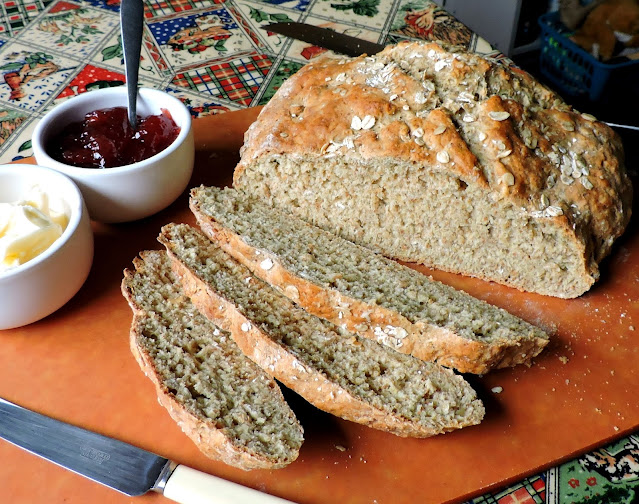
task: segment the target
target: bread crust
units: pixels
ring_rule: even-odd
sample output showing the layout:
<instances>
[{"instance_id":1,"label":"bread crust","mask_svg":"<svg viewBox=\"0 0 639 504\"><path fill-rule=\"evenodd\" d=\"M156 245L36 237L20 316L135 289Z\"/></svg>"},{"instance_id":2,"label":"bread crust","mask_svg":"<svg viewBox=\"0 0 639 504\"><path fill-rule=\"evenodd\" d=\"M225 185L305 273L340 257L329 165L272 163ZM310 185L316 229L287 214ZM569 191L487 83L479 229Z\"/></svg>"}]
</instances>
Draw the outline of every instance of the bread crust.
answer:
<instances>
[{"instance_id":1,"label":"bread crust","mask_svg":"<svg viewBox=\"0 0 639 504\"><path fill-rule=\"evenodd\" d=\"M133 270L125 269L121 287L122 294L128 302L133 312L129 341L130 350L144 374L150 379L154 386L158 401L168 412L171 417L204 455L241 469L245 470L282 468L296 460L298 453L289 459L278 461L255 452L250 452L243 447L236 444L225 435L223 431L216 426L213 420L203 421L191 412L179 401L175 397L157 371L153 359L139 342L144 321L149 315L147 311L136 302L130 285L131 277L135 274ZM155 251L142 251L139 258L135 258L133 262L136 269L142 267L146 255L158 253ZM274 396L284 401L282 394L274 381L271 385Z\"/></svg>"},{"instance_id":2,"label":"bread crust","mask_svg":"<svg viewBox=\"0 0 639 504\"><path fill-rule=\"evenodd\" d=\"M174 257L174 270L181 280L186 291L200 311L232 334L233 338L244 353L272 376L299 394L319 409L342 418L403 437L427 437L461 428L466 425L454 424L443 425L435 429L427 429L422 425L391 415L386 411L377 409L353 395L318 372L305 366L285 348L272 341L267 335L239 312L234 305L221 297L207 286Z\"/></svg>"},{"instance_id":3,"label":"bread crust","mask_svg":"<svg viewBox=\"0 0 639 504\"><path fill-rule=\"evenodd\" d=\"M631 216L632 185L625 171L622 142L610 127L569 107L554 93L520 70L433 43L401 42L372 57L325 59L309 64L284 83L247 132L240 162L234 172L234 186L265 199L321 226L401 260L422 263L441 269L495 281L523 290L561 297L577 297L590 288L599 276L598 264L610 251L613 241L623 233ZM547 219L573 247L580 264L569 273L575 277L575 286L567 289L521 282L515 275L471 271L454 263L434 264L431 258L405 244L373 244L360 241L360 233L354 225L315 220L316 209L284 202L270 189L276 184L287 185L276 173L262 173L266 186L258 187L250 169L260 163L276 163L282 159L303 159L310 164L342 160L362 167L375 162L398 163L447 175L477 190L479 194L538 219ZM436 81L445 71L453 88L429 94L424 91L423 82L412 65L429 59L437 62L426 78ZM354 131L351 119L371 117L374 125ZM479 81L476 89L463 83ZM461 106L473 103L467 114ZM375 211L373 207L360 209L362 213ZM376 189L372 183L367 189L373 195ZM389 69L385 79L379 76ZM464 92L475 93L471 99Z\"/></svg>"},{"instance_id":4,"label":"bread crust","mask_svg":"<svg viewBox=\"0 0 639 504\"><path fill-rule=\"evenodd\" d=\"M191 209L202 231L210 238L216 241L221 248L260 278L276 288L310 313L327 320L349 331L380 342L380 335L375 333L375 329L390 327L395 331L402 330L406 332L406 336L400 339L390 338L385 343L398 352L409 354L426 361L433 361L445 366L454 368L463 373L483 374L494 368L508 367L523 363L530 365L531 360L543 350L549 341L526 334L517 339L489 342L469 339L460 336L448 329L421 321L413 323L399 313L379 305L373 305L348 296L335 289L326 289L284 268L276 255L264 250L259 250L246 243L244 239L201 210L197 201L191 198ZM270 259L267 270L261 266L266 258Z\"/></svg>"},{"instance_id":5,"label":"bread crust","mask_svg":"<svg viewBox=\"0 0 639 504\"><path fill-rule=\"evenodd\" d=\"M285 346L274 341L253 321L247 318L235 304L218 293L193 271L183 264L172 249L174 243L164 227L159 239L166 247L173 262L174 273L180 278L184 290L201 313L230 333L242 351L268 373L299 394L316 407L339 417L403 437L427 437L479 423L484 415L483 406L477 404L473 407L480 408L474 417L464 424L454 419L443 424L438 417L431 427L378 408L354 395L344 388L329 379L321 372L305 365ZM248 277L244 280L250 288L259 288L260 281L253 277ZM441 368L442 372L453 374L448 370Z\"/></svg>"}]
</instances>

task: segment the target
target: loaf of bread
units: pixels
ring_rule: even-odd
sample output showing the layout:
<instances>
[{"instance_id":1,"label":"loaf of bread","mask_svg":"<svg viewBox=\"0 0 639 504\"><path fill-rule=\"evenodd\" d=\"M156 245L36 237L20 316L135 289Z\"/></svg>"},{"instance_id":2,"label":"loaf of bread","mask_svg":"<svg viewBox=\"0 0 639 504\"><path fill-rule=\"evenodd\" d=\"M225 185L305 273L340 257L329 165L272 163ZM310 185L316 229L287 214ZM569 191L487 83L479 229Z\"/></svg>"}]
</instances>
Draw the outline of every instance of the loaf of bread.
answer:
<instances>
[{"instance_id":1,"label":"loaf of bread","mask_svg":"<svg viewBox=\"0 0 639 504\"><path fill-rule=\"evenodd\" d=\"M424 437L479 423L484 415L484 407L475 392L465 380L448 369L395 351L370 340L342 331L333 324L310 314L255 276L244 266L234 260L201 232L187 225L169 224L163 228L159 239L166 247L185 291L202 313L230 332L240 348L266 371L320 409L349 420L401 436Z\"/></svg>"},{"instance_id":2,"label":"loaf of bread","mask_svg":"<svg viewBox=\"0 0 639 504\"><path fill-rule=\"evenodd\" d=\"M283 84L246 133L241 159L234 173L234 186L321 227L391 257L490 280L524 290L567 299L586 293L599 276L599 262L609 253L614 240L622 234L630 218L632 189L624 167L622 141L608 126L567 106L557 95L523 72L463 51L433 43L402 42L371 57L323 59L307 65Z\"/></svg>"},{"instance_id":3,"label":"loaf of bread","mask_svg":"<svg viewBox=\"0 0 639 504\"><path fill-rule=\"evenodd\" d=\"M183 292L165 251L144 251L134 261L135 270L125 270L121 289L133 311L130 339L131 350L143 371L155 385L159 401L168 411L172 417L205 455L243 469L274 468L285 466L296 459L303 441L303 430L274 380L243 354L226 331L222 331L200 314Z\"/></svg>"},{"instance_id":4,"label":"loaf of bread","mask_svg":"<svg viewBox=\"0 0 639 504\"><path fill-rule=\"evenodd\" d=\"M492 369L530 362L548 343L547 333L501 309L431 279L420 273L281 211L276 210L237 190L202 186L191 191L190 205L201 229L225 251L307 311L332 322L346 329L385 344L398 351L455 368L459 371L482 374Z\"/></svg>"}]
</instances>

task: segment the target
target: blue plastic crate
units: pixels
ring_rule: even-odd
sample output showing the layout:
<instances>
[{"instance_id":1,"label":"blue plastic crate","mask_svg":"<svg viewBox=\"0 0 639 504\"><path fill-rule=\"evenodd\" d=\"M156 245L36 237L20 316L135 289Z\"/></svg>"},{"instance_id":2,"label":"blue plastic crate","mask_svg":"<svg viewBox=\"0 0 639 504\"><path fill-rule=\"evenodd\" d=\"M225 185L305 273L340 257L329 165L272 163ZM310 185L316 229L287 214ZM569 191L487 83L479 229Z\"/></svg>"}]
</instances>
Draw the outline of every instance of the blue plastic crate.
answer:
<instances>
[{"instance_id":1,"label":"blue plastic crate","mask_svg":"<svg viewBox=\"0 0 639 504\"><path fill-rule=\"evenodd\" d=\"M639 76L639 61L628 61L610 64L601 62L569 39L571 32L561 23L558 12L552 12L539 17L539 24L541 28L540 71L555 87L560 94L568 95L581 98L586 97L593 101L599 101L608 83L613 79L618 79L630 75L635 77Z\"/></svg>"}]
</instances>

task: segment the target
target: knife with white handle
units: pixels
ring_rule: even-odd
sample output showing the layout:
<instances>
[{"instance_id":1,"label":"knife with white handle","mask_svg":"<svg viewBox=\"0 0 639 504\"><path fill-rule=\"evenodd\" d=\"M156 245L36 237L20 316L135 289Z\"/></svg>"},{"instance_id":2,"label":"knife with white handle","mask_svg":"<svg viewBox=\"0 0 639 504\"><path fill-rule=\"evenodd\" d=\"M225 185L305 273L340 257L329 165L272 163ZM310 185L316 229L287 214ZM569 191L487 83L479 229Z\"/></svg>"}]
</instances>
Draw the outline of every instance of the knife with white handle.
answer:
<instances>
[{"instance_id":1,"label":"knife with white handle","mask_svg":"<svg viewBox=\"0 0 639 504\"><path fill-rule=\"evenodd\" d=\"M0 398L0 438L69 470L130 496L140 496L152 490L161 493L167 498L182 504L283 504L291 502L196 470L176 463L152 453L123 442L68 424L26 409Z\"/></svg>"}]
</instances>

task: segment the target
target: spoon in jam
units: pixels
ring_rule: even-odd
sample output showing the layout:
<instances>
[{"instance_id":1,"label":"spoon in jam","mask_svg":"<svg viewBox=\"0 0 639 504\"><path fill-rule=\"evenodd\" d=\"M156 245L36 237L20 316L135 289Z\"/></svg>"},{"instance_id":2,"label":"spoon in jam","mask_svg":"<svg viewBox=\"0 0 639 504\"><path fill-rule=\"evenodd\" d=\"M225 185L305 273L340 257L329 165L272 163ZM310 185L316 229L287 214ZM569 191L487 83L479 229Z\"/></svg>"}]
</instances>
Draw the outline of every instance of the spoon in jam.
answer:
<instances>
[{"instance_id":1,"label":"spoon in jam","mask_svg":"<svg viewBox=\"0 0 639 504\"><path fill-rule=\"evenodd\" d=\"M135 131L137 125L137 110L138 76L142 40L144 7L143 0L121 0L120 15L121 33L125 67L125 72L128 100L128 119L131 126Z\"/></svg>"}]
</instances>

